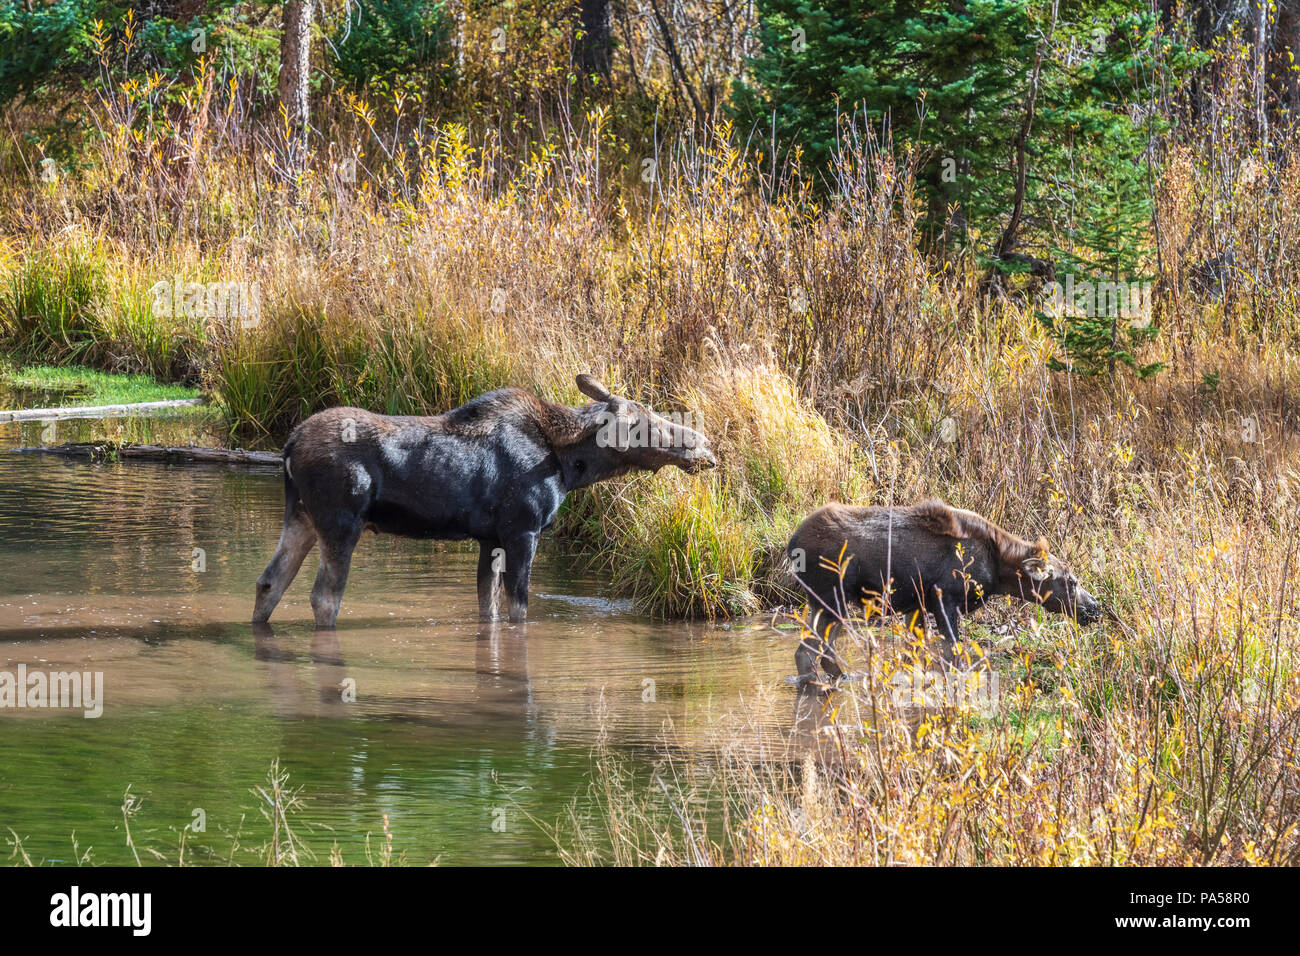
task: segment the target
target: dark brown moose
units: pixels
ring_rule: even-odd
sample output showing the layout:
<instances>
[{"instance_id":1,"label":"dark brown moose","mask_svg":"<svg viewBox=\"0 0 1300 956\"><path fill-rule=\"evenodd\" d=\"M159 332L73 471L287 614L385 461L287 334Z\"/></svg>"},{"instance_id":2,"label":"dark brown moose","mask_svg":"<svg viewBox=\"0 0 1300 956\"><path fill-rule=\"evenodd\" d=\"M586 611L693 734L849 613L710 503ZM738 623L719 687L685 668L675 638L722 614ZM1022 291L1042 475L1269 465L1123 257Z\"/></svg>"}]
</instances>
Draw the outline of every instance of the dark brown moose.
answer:
<instances>
[{"instance_id":1,"label":"dark brown moose","mask_svg":"<svg viewBox=\"0 0 1300 956\"><path fill-rule=\"evenodd\" d=\"M310 597L317 627L335 627L353 551L364 529L416 538L473 539L479 542L478 589L480 616L494 619L500 591L504 588L511 621L526 618L530 570L540 533L550 526L567 492L629 472L674 465L690 473L717 464L707 439L698 432L660 416L645 406L612 394L591 375L578 375L577 387L595 403L575 408L548 402L518 388L504 388L481 396L445 414L429 417L396 417L345 407L324 410L299 423L284 446L285 508L283 528L275 554L257 583L254 623L267 621L313 545L321 546L321 563Z\"/></svg>"},{"instance_id":2,"label":"dark brown moose","mask_svg":"<svg viewBox=\"0 0 1300 956\"><path fill-rule=\"evenodd\" d=\"M948 655L959 638L961 617L996 595L1010 595L1089 623L1101 617L1101 606L1060 559L1050 554L1046 539L1031 542L1005 531L974 512L952 508L940 501L900 507L865 507L831 503L808 516L795 531L786 549L794 575L807 591L811 610L818 617L813 636L803 639L795 655L801 682L813 678L818 658L826 676L834 680L842 674L832 644L839 622L868 597L878 609L886 603L893 612L931 612L946 639Z\"/></svg>"}]
</instances>

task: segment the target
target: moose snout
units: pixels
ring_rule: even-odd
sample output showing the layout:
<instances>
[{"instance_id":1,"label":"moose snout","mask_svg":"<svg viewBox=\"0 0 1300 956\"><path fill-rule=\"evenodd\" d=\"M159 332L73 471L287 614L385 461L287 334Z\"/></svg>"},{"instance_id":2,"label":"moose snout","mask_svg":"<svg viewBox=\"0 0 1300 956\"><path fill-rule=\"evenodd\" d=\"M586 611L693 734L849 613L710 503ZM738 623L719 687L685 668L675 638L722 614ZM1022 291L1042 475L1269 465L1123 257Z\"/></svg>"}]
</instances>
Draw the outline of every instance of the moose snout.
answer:
<instances>
[{"instance_id":1,"label":"moose snout","mask_svg":"<svg viewBox=\"0 0 1300 956\"><path fill-rule=\"evenodd\" d=\"M688 473L694 473L717 466L717 460L707 439L705 439L693 449L693 453L689 462Z\"/></svg>"},{"instance_id":2,"label":"moose snout","mask_svg":"<svg viewBox=\"0 0 1300 956\"><path fill-rule=\"evenodd\" d=\"M1103 615L1103 610L1099 601L1089 593L1078 588L1075 598L1074 617L1081 624L1091 624L1100 620Z\"/></svg>"}]
</instances>

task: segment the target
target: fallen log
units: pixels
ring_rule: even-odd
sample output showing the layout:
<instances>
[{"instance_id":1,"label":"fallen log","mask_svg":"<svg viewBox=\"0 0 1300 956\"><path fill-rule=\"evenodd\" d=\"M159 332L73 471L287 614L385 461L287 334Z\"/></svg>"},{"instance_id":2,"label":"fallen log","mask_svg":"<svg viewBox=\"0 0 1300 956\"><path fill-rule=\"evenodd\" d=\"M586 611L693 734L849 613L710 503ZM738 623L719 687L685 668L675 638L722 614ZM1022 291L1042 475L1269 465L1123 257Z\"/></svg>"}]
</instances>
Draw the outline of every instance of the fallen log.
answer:
<instances>
[{"instance_id":1,"label":"fallen log","mask_svg":"<svg viewBox=\"0 0 1300 956\"><path fill-rule=\"evenodd\" d=\"M201 463L282 467L281 453L188 446L165 446L141 444L120 446L103 442L79 442L57 445L29 447L10 449L15 453L55 455L70 458L85 458L98 461L123 459L175 463Z\"/></svg>"},{"instance_id":2,"label":"fallen log","mask_svg":"<svg viewBox=\"0 0 1300 956\"><path fill-rule=\"evenodd\" d=\"M0 410L0 423L5 422L36 420L57 420L79 418L115 417L153 412L166 409L202 405L206 400L202 398L195 398L112 405L60 407L38 409Z\"/></svg>"}]
</instances>

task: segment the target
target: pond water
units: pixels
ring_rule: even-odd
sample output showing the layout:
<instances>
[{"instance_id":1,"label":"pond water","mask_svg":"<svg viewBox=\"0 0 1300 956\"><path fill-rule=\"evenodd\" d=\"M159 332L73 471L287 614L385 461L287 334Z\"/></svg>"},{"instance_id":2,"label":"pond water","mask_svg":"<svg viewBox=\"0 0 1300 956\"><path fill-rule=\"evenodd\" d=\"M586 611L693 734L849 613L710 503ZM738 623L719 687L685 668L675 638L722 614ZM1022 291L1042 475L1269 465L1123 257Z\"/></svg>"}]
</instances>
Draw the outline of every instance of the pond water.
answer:
<instances>
[{"instance_id":1,"label":"pond water","mask_svg":"<svg viewBox=\"0 0 1300 956\"><path fill-rule=\"evenodd\" d=\"M89 720L80 709L0 708L0 834L36 863L72 862L89 847L93 863L134 863L132 841L143 863L178 862L183 828L200 818L206 831L185 834L185 862L255 862L272 829L260 814L269 767L277 759L301 797L301 811L289 821L321 864L335 845L350 864L378 854L386 816L394 850L408 863L555 863L558 855L546 828L588 805L594 747L601 746L645 768L665 746L686 757L723 744L778 749L789 742L794 708L792 639L755 620L723 628L647 619L607 595L605 577L582 571L551 541L535 567L528 625L483 625L476 619L475 553L461 547L367 535L357 550L337 632L315 632L307 599L317 562L313 551L266 631L249 625L254 582L275 548L283 507L279 470L78 462L4 448L123 434L140 441L179 441L195 422L182 418L0 425L0 673L102 673L101 715ZM126 831L121 807L127 788L141 802Z\"/></svg>"},{"instance_id":2,"label":"pond water","mask_svg":"<svg viewBox=\"0 0 1300 956\"><path fill-rule=\"evenodd\" d=\"M37 389L17 388L0 380L0 409L48 408L72 403L83 395L75 389Z\"/></svg>"}]
</instances>

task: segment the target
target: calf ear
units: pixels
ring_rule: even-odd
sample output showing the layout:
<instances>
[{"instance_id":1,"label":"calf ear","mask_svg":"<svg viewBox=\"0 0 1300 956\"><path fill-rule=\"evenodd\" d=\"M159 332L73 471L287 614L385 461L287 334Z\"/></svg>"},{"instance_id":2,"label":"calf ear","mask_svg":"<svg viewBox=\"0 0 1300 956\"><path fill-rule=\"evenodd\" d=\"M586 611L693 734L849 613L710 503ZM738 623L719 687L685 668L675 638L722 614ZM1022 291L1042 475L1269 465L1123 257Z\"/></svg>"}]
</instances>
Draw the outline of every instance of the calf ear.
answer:
<instances>
[{"instance_id":1,"label":"calf ear","mask_svg":"<svg viewBox=\"0 0 1300 956\"><path fill-rule=\"evenodd\" d=\"M1022 560L1022 568L1034 581L1039 582L1051 577L1051 568L1046 558L1040 554Z\"/></svg>"},{"instance_id":2,"label":"calf ear","mask_svg":"<svg viewBox=\"0 0 1300 956\"><path fill-rule=\"evenodd\" d=\"M613 397L609 390L593 376L585 372L576 376L576 382L579 389L583 394L598 402L608 402Z\"/></svg>"}]
</instances>

